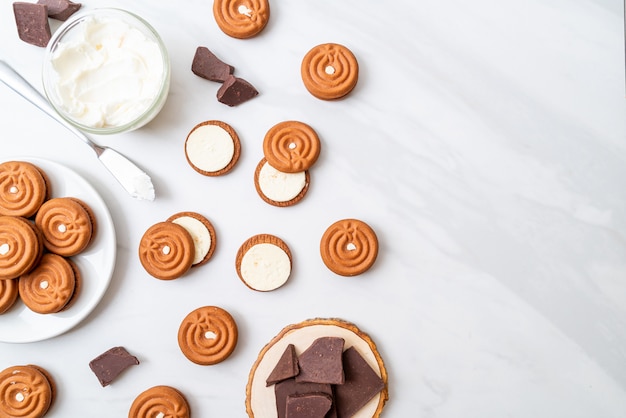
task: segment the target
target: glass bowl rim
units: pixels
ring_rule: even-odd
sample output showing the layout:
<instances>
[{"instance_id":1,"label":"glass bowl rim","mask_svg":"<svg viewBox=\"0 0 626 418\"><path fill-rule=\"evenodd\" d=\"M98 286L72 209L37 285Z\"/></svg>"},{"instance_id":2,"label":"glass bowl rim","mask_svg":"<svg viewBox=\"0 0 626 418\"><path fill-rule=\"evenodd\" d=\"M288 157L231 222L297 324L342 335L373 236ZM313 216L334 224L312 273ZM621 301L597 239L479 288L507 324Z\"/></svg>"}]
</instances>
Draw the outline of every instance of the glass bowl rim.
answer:
<instances>
[{"instance_id":1,"label":"glass bowl rim","mask_svg":"<svg viewBox=\"0 0 626 418\"><path fill-rule=\"evenodd\" d=\"M99 7L93 9L81 11L76 13L60 25L53 35L45 49L42 70L42 83L45 96L57 114L73 126L85 132L102 135L121 133L131 131L142 126L149 121L143 121L154 113L154 117L163 105L169 92L171 71L171 66L168 51L162 38L153 26L143 18L136 14L125 9L112 7ZM149 33L160 49L163 66L163 72L160 89L153 102L138 116L132 120L122 125L114 126L95 127L82 124L68 116L54 100L51 83L51 75L54 71L51 67L52 56L56 47L66 34L76 27L86 19L92 17L98 18L100 14L104 16L108 15L119 16L124 19L134 20L137 24L130 24L144 33Z\"/></svg>"}]
</instances>

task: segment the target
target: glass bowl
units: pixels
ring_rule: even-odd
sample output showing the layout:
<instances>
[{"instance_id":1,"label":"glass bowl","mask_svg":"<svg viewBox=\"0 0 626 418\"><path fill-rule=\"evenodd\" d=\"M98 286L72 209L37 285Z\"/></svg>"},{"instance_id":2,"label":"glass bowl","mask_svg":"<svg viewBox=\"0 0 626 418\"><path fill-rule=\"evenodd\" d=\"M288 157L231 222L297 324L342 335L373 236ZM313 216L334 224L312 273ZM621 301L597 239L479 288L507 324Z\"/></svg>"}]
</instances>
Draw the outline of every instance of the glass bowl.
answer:
<instances>
[{"instance_id":1,"label":"glass bowl","mask_svg":"<svg viewBox=\"0 0 626 418\"><path fill-rule=\"evenodd\" d=\"M111 134L128 132L143 126L154 118L164 106L170 87L170 65L168 53L158 33L144 20L135 14L121 9L101 8L78 13L62 24L54 34L45 51L42 76L44 92L51 104L62 117L82 131L97 134Z\"/></svg>"}]
</instances>

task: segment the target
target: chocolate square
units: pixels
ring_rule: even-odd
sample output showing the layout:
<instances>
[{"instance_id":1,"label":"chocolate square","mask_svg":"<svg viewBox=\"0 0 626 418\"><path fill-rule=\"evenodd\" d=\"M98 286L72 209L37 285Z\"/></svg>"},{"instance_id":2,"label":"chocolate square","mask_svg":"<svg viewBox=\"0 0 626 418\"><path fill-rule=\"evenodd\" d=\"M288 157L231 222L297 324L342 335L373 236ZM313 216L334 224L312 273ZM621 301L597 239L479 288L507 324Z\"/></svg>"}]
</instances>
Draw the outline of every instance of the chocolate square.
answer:
<instances>
[{"instance_id":1,"label":"chocolate square","mask_svg":"<svg viewBox=\"0 0 626 418\"><path fill-rule=\"evenodd\" d=\"M277 412L278 418L286 418L287 398L290 396L312 394L324 394L332 398L333 394L331 385L327 384L311 383L297 383L293 377L282 381L275 385L275 392ZM336 418L334 403L331 409L326 416L326 418Z\"/></svg>"},{"instance_id":2,"label":"chocolate square","mask_svg":"<svg viewBox=\"0 0 626 418\"><path fill-rule=\"evenodd\" d=\"M47 6L40 4L21 2L14 2L13 7L14 15L19 37L24 42L41 47L46 47L51 37L51 32L49 24Z\"/></svg>"},{"instance_id":3,"label":"chocolate square","mask_svg":"<svg viewBox=\"0 0 626 418\"><path fill-rule=\"evenodd\" d=\"M225 63L212 53L208 48L200 46L197 49L192 62L192 72L198 76L211 81L219 82L223 82L227 80L228 76L232 75L234 71L234 67Z\"/></svg>"},{"instance_id":4,"label":"chocolate square","mask_svg":"<svg viewBox=\"0 0 626 418\"><path fill-rule=\"evenodd\" d=\"M348 418L352 416L357 412L378 393L384 389L385 385L383 381L354 347L350 347L343 352L343 363L345 379L344 384L334 386L334 397L338 418Z\"/></svg>"},{"instance_id":5,"label":"chocolate square","mask_svg":"<svg viewBox=\"0 0 626 418\"><path fill-rule=\"evenodd\" d=\"M342 355L344 344L343 338L335 337L321 337L317 339L299 356L298 361L300 372L296 377L296 382L309 382L335 384L344 384L344 374L342 362Z\"/></svg>"},{"instance_id":6,"label":"chocolate square","mask_svg":"<svg viewBox=\"0 0 626 418\"><path fill-rule=\"evenodd\" d=\"M58 20L63 21L67 20L69 17L81 8L81 4L77 3L67 0L38 0L37 4L47 5L48 17Z\"/></svg>"},{"instance_id":7,"label":"chocolate square","mask_svg":"<svg viewBox=\"0 0 626 418\"><path fill-rule=\"evenodd\" d=\"M286 379L294 377L299 373L299 367L294 344L289 344L284 351L276 365L268 377L266 381L267 386L274 384Z\"/></svg>"},{"instance_id":8,"label":"chocolate square","mask_svg":"<svg viewBox=\"0 0 626 418\"><path fill-rule=\"evenodd\" d=\"M107 386L128 367L139 364L139 360L127 352L125 348L121 347L113 347L92 360L89 364L89 366L96 376L103 387Z\"/></svg>"},{"instance_id":9,"label":"chocolate square","mask_svg":"<svg viewBox=\"0 0 626 418\"><path fill-rule=\"evenodd\" d=\"M327 413L330 411L332 404L332 397L326 394L320 393L310 393L312 394L293 395L287 397L286 406L286 418L325 418Z\"/></svg>"},{"instance_id":10,"label":"chocolate square","mask_svg":"<svg viewBox=\"0 0 626 418\"><path fill-rule=\"evenodd\" d=\"M217 97L218 101L231 107L236 106L253 98L259 94L257 90L250 83L243 79L229 75L217 92Z\"/></svg>"}]
</instances>

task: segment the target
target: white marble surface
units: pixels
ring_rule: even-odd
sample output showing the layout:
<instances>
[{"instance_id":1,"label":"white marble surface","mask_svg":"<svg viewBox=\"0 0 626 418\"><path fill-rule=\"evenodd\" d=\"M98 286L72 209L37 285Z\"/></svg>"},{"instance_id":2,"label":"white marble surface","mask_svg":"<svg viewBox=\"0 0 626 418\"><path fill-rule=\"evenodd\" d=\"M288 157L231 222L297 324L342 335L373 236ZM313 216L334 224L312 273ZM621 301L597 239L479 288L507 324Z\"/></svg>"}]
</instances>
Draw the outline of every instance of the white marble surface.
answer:
<instances>
[{"instance_id":1,"label":"white marble surface","mask_svg":"<svg viewBox=\"0 0 626 418\"><path fill-rule=\"evenodd\" d=\"M0 344L0 367L38 362L58 379L58 399L48 417L124 417L135 395L150 386L169 383L188 395L194 417L243 417L247 375L260 349L285 325L313 317L340 317L356 323L377 342L390 376L385 417L624 417L626 413L626 144L623 9L620 0L434 0L383 2L315 0L272 1L271 21L262 34L251 40L232 40L217 29L209 1L162 2L85 1L83 7L122 6L143 16L160 32L172 56L172 88L167 104L155 121L133 133L98 139L130 156L152 175L158 192L156 202L132 201L99 164L91 151L55 122L0 84L1 158L29 155L57 161L77 171L97 189L108 204L116 226L118 256L112 284L96 310L76 328L51 340L26 344ZM307 122L319 132L324 146L306 199L292 208L275 208L260 200L253 187L253 170L262 156L262 136L272 125L289 118ZM216 226L219 243L212 262L173 282L161 282L148 276L136 257L139 239L148 226L184 209L204 213ZM176 333L180 321L191 310L208 303L230 310L240 326L240 341L231 359L206 368L188 362L177 348ZM377 231L382 248L374 269L357 278L338 277L325 268L318 253L319 240L326 226L346 216L365 220ZM361 66L359 85L345 101L325 102L310 97L300 81L299 61L312 46L325 42L339 42L351 47ZM240 243L261 231L282 236L294 254L294 273L286 286L269 294L247 290L235 275L234 258ZM242 156L234 171L222 178L203 178L186 164L182 142L194 124L209 119L223 120L237 129L243 144ZM258 97L234 109L216 102L217 85L194 76L189 69L196 46L207 46L262 92ZM43 50L18 41L9 0L0 1L0 55L39 88ZM142 361L107 388L101 388L87 365L92 358L114 345L123 345Z\"/></svg>"}]
</instances>

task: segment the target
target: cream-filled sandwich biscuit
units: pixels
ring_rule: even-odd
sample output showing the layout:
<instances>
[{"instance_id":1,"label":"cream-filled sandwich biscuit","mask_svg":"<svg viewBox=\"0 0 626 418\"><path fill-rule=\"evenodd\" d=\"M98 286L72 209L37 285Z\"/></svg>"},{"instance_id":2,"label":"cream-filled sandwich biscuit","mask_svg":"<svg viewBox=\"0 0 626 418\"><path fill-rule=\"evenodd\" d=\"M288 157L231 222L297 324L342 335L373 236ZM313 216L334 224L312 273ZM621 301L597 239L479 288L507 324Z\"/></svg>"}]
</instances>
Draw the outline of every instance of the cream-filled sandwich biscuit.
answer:
<instances>
[{"instance_id":1,"label":"cream-filled sandwich biscuit","mask_svg":"<svg viewBox=\"0 0 626 418\"><path fill-rule=\"evenodd\" d=\"M267 234L260 234L250 238L244 242L237 253L236 262L237 273L240 278L249 288L259 291L269 291L274 290L284 285L287 281L291 273L291 269L292 259L290 250L284 242L279 238L275 236Z\"/></svg>"},{"instance_id":2,"label":"cream-filled sandwich biscuit","mask_svg":"<svg viewBox=\"0 0 626 418\"><path fill-rule=\"evenodd\" d=\"M310 182L310 176L308 170L292 173L288 173L282 172L270 165L264 157L257 166L254 179L255 187L259 195L263 200L272 205L281 207L294 205L302 199L308 190Z\"/></svg>"},{"instance_id":3,"label":"cream-filled sandwich biscuit","mask_svg":"<svg viewBox=\"0 0 626 418\"><path fill-rule=\"evenodd\" d=\"M215 250L216 242L216 235L214 227L206 217L194 212L181 212L171 216L168 220L185 228L192 238L194 243L194 254L192 267L198 266L206 263L212 256Z\"/></svg>"},{"instance_id":4,"label":"cream-filled sandwich biscuit","mask_svg":"<svg viewBox=\"0 0 626 418\"><path fill-rule=\"evenodd\" d=\"M221 121L210 120L201 123L195 126L188 135L185 142L185 151L186 159L193 169L202 174L208 176L217 176L222 175L230 171L239 159L241 145L237 134L231 126Z\"/></svg>"}]
</instances>

